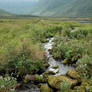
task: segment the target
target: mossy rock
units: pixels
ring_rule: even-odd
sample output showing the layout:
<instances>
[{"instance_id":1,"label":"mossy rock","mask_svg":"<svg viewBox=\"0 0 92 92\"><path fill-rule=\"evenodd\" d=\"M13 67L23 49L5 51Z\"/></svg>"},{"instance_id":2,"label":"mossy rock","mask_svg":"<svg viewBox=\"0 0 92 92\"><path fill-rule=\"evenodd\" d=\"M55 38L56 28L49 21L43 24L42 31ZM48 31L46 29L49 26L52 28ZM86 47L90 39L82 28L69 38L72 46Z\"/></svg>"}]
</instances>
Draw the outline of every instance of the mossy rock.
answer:
<instances>
[{"instance_id":1,"label":"mossy rock","mask_svg":"<svg viewBox=\"0 0 92 92\"><path fill-rule=\"evenodd\" d=\"M88 82L87 82L83 79L82 78L82 82L80 86L78 86L74 87L74 89L75 91L73 92L92 92L92 86L89 85Z\"/></svg>"},{"instance_id":2,"label":"mossy rock","mask_svg":"<svg viewBox=\"0 0 92 92\"><path fill-rule=\"evenodd\" d=\"M35 81L35 79L34 75L26 75L24 79L24 83L25 81L26 83L30 81Z\"/></svg>"},{"instance_id":3,"label":"mossy rock","mask_svg":"<svg viewBox=\"0 0 92 92\"><path fill-rule=\"evenodd\" d=\"M76 91L73 92L92 92L92 86L77 86L73 89Z\"/></svg>"},{"instance_id":4,"label":"mossy rock","mask_svg":"<svg viewBox=\"0 0 92 92\"><path fill-rule=\"evenodd\" d=\"M86 92L84 87L81 86L77 86L74 88L74 92Z\"/></svg>"},{"instance_id":5,"label":"mossy rock","mask_svg":"<svg viewBox=\"0 0 92 92\"><path fill-rule=\"evenodd\" d=\"M45 83L47 80L42 76L36 74L34 77L36 82L41 83Z\"/></svg>"},{"instance_id":6,"label":"mossy rock","mask_svg":"<svg viewBox=\"0 0 92 92\"><path fill-rule=\"evenodd\" d=\"M35 74L37 75L26 75L24 81L25 83L26 81L26 83L30 81L38 83L45 83L47 80L42 76Z\"/></svg>"},{"instance_id":7,"label":"mossy rock","mask_svg":"<svg viewBox=\"0 0 92 92\"><path fill-rule=\"evenodd\" d=\"M73 92L92 92L92 86L77 86L73 89L76 91Z\"/></svg>"},{"instance_id":8,"label":"mossy rock","mask_svg":"<svg viewBox=\"0 0 92 92\"><path fill-rule=\"evenodd\" d=\"M85 87L87 91L88 92L92 92L92 86L87 86Z\"/></svg>"},{"instance_id":9,"label":"mossy rock","mask_svg":"<svg viewBox=\"0 0 92 92\"><path fill-rule=\"evenodd\" d=\"M43 43L46 43L50 41L46 39L44 39L40 41Z\"/></svg>"},{"instance_id":10,"label":"mossy rock","mask_svg":"<svg viewBox=\"0 0 92 92\"><path fill-rule=\"evenodd\" d=\"M67 59L64 59L64 61L62 63L65 65L69 64L71 62Z\"/></svg>"},{"instance_id":11,"label":"mossy rock","mask_svg":"<svg viewBox=\"0 0 92 92\"><path fill-rule=\"evenodd\" d=\"M45 72L41 75L46 79L48 79L48 76L53 75L55 75L55 72L51 71L46 71L48 72Z\"/></svg>"},{"instance_id":12,"label":"mossy rock","mask_svg":"<svg viewBox=\"0 0 92 92\"><path fill-rule=\"evenodd\" d=\"M78 81L77 80L73 80L70 78L64 75L60 75L62 76L48 76L48 83L51 87L59 90L60 88L61 90L61 86L62 87L64 82L68 83L70 87L71 88L72 88L78 84Z\"/></svg>"},{"instance_id":13,"label":"mossy rock","mask_svg":"<svg viewBox=\"0 0 92 92\"><path fill-rule=\"evenodd\" d=\"M43 72L42 76L47 79L48 78L48 74L44 73Z\"/></svg>"},{"instance_id":14,"label":"mossy rock","mask_svg":"<svg viewBox=\"0 0 92 92\"><path fill-rule=\"evenodd\" d=\"M89 86L88 82L86 80L82 79L81 87L82 86Z\"/></svg>"},{"instance_id":15,"label":"mossy rock","mask_svg":"<svg viewBox=\"0 0 92 92\"><path fill-rule=\"evenodd\" d=\"M75 64L76 64L77 60L74 60L73 62L72 58L70 59L64 59L64 61L62 62L64 65Z\"/></svg>"},{"instance_id":16,"label":"mossy rock","mask_svg":"<svg viewBox=\"0 0 92 92\"><path fill-rule=\"evenodd\" d=\"M48 68L50 66L48 62L45 62L44 65L45 68Z\"/></svg>"},{"instance_id":17,"label":"mossy rock","mask_svg":"<svg viewBox=\"0 0 92 92\"><path fill-rule=\"evenodd\" d=\"M78 72L72 69L70 70L65 74L68 76L73 79L77 79L80 83L81 82L81 78Z\"/></svg>"},{"instance_id":18,"label":"mossy rock","mask_svg":"<svg viewBox=\"0 0 92 92\"><path fill-rule=\"evenodd\" d=\"M41 84L40 91L41 92L54 92L52 88L51 88L46 84Z\"/></svg>"},{"instance_id":19,"label":"mossy rock","mask_svg":"<svg viewBox=\"0 0 92 92\"><path fill-rule=\"evenodd\" d=\"M56 65L51 68L55 69L60 68L58 67L60 66Z\"/></svg>"}]
</instances>

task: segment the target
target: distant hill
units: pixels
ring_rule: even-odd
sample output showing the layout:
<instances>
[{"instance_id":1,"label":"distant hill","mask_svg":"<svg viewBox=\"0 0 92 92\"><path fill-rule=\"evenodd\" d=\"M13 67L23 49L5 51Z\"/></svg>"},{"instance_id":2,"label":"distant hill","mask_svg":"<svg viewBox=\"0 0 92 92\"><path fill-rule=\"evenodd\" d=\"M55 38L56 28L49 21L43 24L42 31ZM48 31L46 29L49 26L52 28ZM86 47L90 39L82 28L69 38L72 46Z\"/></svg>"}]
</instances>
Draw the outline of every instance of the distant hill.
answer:
<instances>
[{"instance_id":1,"label":"distant hill","mask_svg":"<svg viewBox=\"0 0 92 92\"><path fill-rule=\"evenodd\" d=\"M30 13L34 14L32 15L48 16L63 17L92 17L92 0L40 0L38 5L35 5L37 6L33 9L32 10Z\"/></svg>"},{"instance_id":2,"label":"distant hill","mask_svg":"<svg viewBox=\"0 0 92 92\"><path fill-rule=\"evenodd\" d=\"M5 10L14 14L24 15L28 15L43 16L59 17L92 17L92 0L1 0L0 3L0 8ZM10 14L2 10L0 10L3 13L0 13L1 14Z\"/></svg>"},{"instance_id":3,"label":"distant hill","mask_svg":"<svg viewBox=\"0 0 92 92\"><path fill-rule=\"evenodd\" d=\"M0 16L11 16L11 14L2 9L0 9Z\"/></svg>"},{"instance_id":4,"label":"distant hill","mask_svg":"<svg viewBox=\"0 0 92 92\"><path fill-rule=\"evenodd\" d=\"M37 2L34 1L33 3L33 0L0 0L0 8L5 10L14 14L17 14L22 15L20 14L27 15L28 14L29 15L31 8L35 6Z\"/></svg>"}]
</instances>

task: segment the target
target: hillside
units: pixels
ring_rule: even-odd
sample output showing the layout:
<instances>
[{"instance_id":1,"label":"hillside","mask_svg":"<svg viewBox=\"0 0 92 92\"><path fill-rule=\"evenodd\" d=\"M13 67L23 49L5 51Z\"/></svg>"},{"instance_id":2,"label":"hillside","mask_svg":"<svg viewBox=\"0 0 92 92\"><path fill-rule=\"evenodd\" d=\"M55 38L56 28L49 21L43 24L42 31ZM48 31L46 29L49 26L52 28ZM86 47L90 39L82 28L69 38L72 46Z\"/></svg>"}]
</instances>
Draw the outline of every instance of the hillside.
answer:
<instances>
[{"instance_id":1,"label":"hillside","mask_svg":"<svg viewBox=\"0 0 92 92\"><path fill-rule=\"evenodd\" d=\"M10 1L6 0L1 0L0 3L0 8L5 10L14 14L25 14L25 15L29 13L31 9L36 3L37 2L33 2L29 0L25 1L26 0L17 0L19 1L15 0L8 0Z\"/></svg>"},{"instance_id":2,"label":"hillside","mask_svg":"<svg viewBox=\"0 0 92 92\"><path fill-rule=\"evenodd\" d=\"M0 3L0 8L5 10L9 12L14 14L25 15L29 15L44 16L59 17L92 17L92 0L18 0L20 1L12 0L14 1L10 0L9 1L8 3L8 0L3 0L3 1L1 0ZM4 14L2 13L0 13L0 14Z\"/></svg>"},{"instance_id":3,"label":"hillside","mask_svg":"<svg viewBox=\"0 0 92 92\"><path fill-rule=\"evenodd\" d=\"M0 16L10 16L11 14L7 12L2 9L0 9Z\"/></svg>"},{"instance_id":4,"label":"hillside","mask_svg":"<svg viewBox=\"0 0 92 92\"><path fill-rule=\"evenodd\" d=\"M37 6L36 8L35 6L35 8L31 10L31 12L33 15L48 16L63 17L91 17L92 15L92 0L40 0Z\"/></svg>"}]
</instances>

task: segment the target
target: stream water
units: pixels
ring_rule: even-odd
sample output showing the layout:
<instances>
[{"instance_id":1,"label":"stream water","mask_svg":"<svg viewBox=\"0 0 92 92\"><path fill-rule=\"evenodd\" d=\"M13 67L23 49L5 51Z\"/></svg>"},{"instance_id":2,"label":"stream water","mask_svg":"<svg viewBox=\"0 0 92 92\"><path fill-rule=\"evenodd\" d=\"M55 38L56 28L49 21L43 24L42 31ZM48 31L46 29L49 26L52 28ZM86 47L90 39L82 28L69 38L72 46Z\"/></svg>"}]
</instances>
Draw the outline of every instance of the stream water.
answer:
<instances>
[{"instance_id":1,"label":"stream water","mask_svg":"<svg viewBox=\"0 0 92 92\"><path fill-rule=\"evenodd\" d=\"M53 71L55 74L55 76L63 74L67 74L65 73L70 69L75 69L71 66L67 66L63 65L60 61L56 61L49 52L49 49L52 49L52 46L54 42L53 43L54 38L51 38L47 39L49 42L43 44L46 54L47 58L48 58L48 62L50 65L46 71ZM30 83L28 84L23 84L21 88L20 89L16 89L16 92L40 92L40 90L37 86ZM60 66L56 69L55 69L52 67L56 65Z\"/></svg>"},{"instance_id":2,"label":"stream water","mask_svg":"<svg viewBox=\"0 0 92 92\"><path fill-rule=\"evenodd\" d=\"M56 61L49 52L49 49L52 49L52 46L54 42L53 43L54 38L48 38L50 39L46 39L50 41L44 44L44 48L46 52L46 56L49 58L48 62L50 65L46 71L52 71L56 73L56 77L57 75L66 74L69 69L75 69L71 66L63 65L61 62L63 61ZM56 65L60 66L56 69L55 69L52 67Z\"/></svg>"}]
</instances>

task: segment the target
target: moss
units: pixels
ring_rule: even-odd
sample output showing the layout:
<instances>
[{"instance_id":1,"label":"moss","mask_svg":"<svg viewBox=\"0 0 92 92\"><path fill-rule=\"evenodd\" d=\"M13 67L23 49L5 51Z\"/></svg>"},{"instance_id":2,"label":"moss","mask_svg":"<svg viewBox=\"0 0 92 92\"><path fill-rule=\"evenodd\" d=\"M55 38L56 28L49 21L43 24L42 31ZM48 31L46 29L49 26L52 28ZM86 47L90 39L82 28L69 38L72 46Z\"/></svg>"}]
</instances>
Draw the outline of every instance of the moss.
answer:
<instances>
[{"instance_id":1,"label":"moss","mask_svg":"<svg viewBox=\"0 0 92 92\"><path fill-rule=\"evenodd\" d=\"M36 74L34 77L36 81L36 82L40 83L44 83L48 80L44 79L44 77Z\"/></svg>"},{"instance_id":2,"label":"moss","mask_svg":"<svg viewBox=\"0 0 92 92\"><path fill-rule=\"evenodd\" d=\"M92 92L92 86L77 86L74 88L74 92Z\"/></svg>"},{"instance_id":3,"label":"moss","mask_svg":"<svg viewBox=\"0 0 92 92\"><path fill-rule=\"evenodd\" d=\"M70 63L71 62L67 59L64 59L63 64L65 65Z\"/></svg>"},{"instance_id":4,"label":"moss","mask_svg":"<svg viewBox=\"0 0 92 92\"><path fill-rule=\"evenodd\" d=\"M26 82L32 81L38 83L45 83L47 80L42 76L35 74L37 75L26 75L24 81L24 82L28 83Z\"/></svg>"},{"instance_id":5,"label":"moss","mask_svg":"<svg viewBox=\"0 0 92 92\"><path fill-rule=\"evenodd\" d=\"M81 82L81 78L77 71L73 70L69 70L66 75L73 79L77 79L80 83Z\"/></svg>"},{"instance_id":6,"label":"moss","mask_svg":"<svg viewBox=\"0 0 92 92\"><path fill-rule=\"evenodd\" d=\"M88 84L89 83L85 81L87 80L82 80L82 82L80 86L78 86L74 87L74 90L79 90L74 92L92 92L92 86Z\"/></svg>"},{"instance_id":7,"label":"moss","mask_svg":"<svg viewBox=\"0 0 92 92\"><path fill-rule=\"evenodd\" d=\"M40 91L41 92L54 92L53 89L49 87L49 86L45 84L41 84Z\"/></svg>"},{"instance_id":8,"label":"moss","mask_svg":"<svg viewBox=\"0 0 92 92\"><path fill-rule=\"evenodd\" d=\"M85 87L87 91L88 92L92 92L92 86L87 86Z\"/></svg>"},{"instance_id":9,"label":"moss","mask_svg":"<svg viewBox=\"0 0 92 92\"><path fill-rule=\"evenodd\" d=\"M64 86L62 84L64 81L68 83L70 86L70 88L75 87L73 86L77 85L78 81L76 80L72 80L72 79L67 77L67 76L62 75L60 76L48 76L48 83L52 88L59 89L62 87L60 86Z\"/></svg>"},{"instance_id":10,"label":"moss","mask_svg":"<svg viewBox=\"0 0 92 92\"><path fill-rule=\"evenodd\" d=\"M26 75L24 79L24 83L25 81L26 83L30 81L35 81L34 75Z\"/></svg>"},{"instance_id":11,"label":"moss","mask_svg":"<svg viewBox=\"0 0 92 92\"><path fill-rule=\"evenodd\" d=\"M85 88L81 86L77 86L74 88L74 92L85 92Z\"/></svg>"},{"instance_id":12,"label":"moss","mask_svg":"<svg viewBox=\"0 0 92 92\"><path fill-rule=\"evenodd\" d=\"M43 73L42 76L47 79L48 77L49 76L45 73Z\"/></svg>"},{"instance_id":13,"label":"moss","mask_svg":"<svg viewBox=\"0 0 92 92\"><path fill-rule=\"evenodd\" d=\"M87 81L86 83L86 80L82 79L82 82L80 86L78 86L74 87L74 91L77 92L92 92L92 86L89 85Z\"/></svg>"},{"instance_id":14,"label":"moss","mask_svg":"<svg viewBox=\"0 0 92 92\"><path fill-rule=\"evenodd\" d=\"M48 42L50 40L42 39L41 38L41 42L44 43Z\"/></svg>"},{"instance_id":15,"label":"moss","mask_svg":"<svg viewBox=\"0 0 92 92\"><path fill-rule=\"evenodd\" d=\"M48 62L45 62L44 65L45 68L48 68L50 66Z\"/></svg>"},{"instance_id":16,"label":"moss","mask_svg":"<svg viewBox=\"0 0 92 92\"><path fill-rule=\"evenodd\" d=\"M52 67L55 69L60 68L58 67L60 66L56 65Z\"/></svg>"},{"instance_id":17,"label":"moss","mask_svg":"<svg viewBox=\"0 0 92 92\"><path fill-rule=\"evenodd\" d=\"M89 86L88 82L86 80L82 79L81 87L82 86Z\"/></svg>"}]
</instances>

